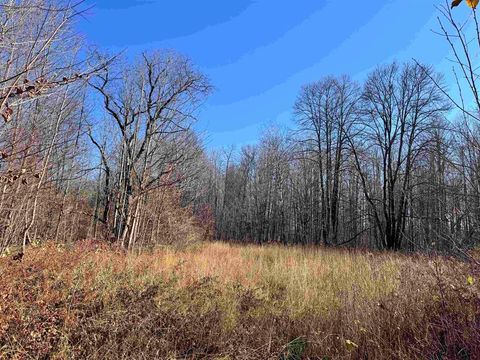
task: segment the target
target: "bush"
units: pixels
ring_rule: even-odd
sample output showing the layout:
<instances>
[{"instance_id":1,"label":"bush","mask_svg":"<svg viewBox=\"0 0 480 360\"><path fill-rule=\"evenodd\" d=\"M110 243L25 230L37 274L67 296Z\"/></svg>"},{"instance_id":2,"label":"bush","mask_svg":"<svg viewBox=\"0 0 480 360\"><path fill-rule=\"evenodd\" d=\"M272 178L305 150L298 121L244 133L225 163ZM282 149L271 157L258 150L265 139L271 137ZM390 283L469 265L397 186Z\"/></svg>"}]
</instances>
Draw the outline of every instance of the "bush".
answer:
<instances>
[{"instance_id":1,"label":"bush","mask_svg":"<svg viewBox=\"0 0 480 360\"><path fill-rule=\"evenodd\" d=\"M381 253L371 256L358 252L293 248L244 246L209 243L183 249L162 248L136 255L123 253L96 242L83 242L69 248L52 244L29 249L22 261L0 258L0 309L0 349L2 357L10 358L177 359L320 359L475 359L480 353L480 302L477 270L473 265L450 259Z\"/></svg>"}]
</instances>

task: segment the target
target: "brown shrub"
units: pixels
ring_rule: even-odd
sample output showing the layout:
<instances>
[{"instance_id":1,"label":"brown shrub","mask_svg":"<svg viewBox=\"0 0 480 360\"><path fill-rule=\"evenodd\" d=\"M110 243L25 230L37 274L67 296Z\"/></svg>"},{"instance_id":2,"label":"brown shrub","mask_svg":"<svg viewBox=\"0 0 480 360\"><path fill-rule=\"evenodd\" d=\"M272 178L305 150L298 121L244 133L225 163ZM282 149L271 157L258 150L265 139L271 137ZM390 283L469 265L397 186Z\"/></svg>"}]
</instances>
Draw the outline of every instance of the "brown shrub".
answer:
<instances>
[{"instance_id":1,"label":"brown shrub","mask_svg":"<svg viewBox=\"0 0 480 360\"><path fill-rule=\"evenodd\" d=\"M223 359L474 359L480 355L480 305L477 269L473 265L449 259L380 254L373 257L366 254L296 248L237 246L216 243L199 245L181 251L165 248L138 255L126 254L95 242L83 242L70 249L52 244L28 250L21 262L0 258L0 351L4 358L64 358L133 359L137 358L184 359L214 358Z\"/></svg>"}]
</instances>

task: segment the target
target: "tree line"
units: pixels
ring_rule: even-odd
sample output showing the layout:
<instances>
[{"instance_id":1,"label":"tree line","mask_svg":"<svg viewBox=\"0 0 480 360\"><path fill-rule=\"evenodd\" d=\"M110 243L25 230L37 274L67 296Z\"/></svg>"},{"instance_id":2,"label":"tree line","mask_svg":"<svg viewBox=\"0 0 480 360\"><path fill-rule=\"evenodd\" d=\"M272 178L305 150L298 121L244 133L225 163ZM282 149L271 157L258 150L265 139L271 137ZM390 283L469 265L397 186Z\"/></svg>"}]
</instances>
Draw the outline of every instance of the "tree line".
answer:
<instances>
[{"instance_id":1,"label":"tree line","mask_svg":"<svg viewBox=\"0 0 480 360\"><path fill-rule=\"evenodd\" d=\"M480 44L478 26L473 41L460 20L456 20L448 2L438 8L440 34L454 51L456 95L444 86L442 77L433 68L415 61L377 66L360 85L347 76L326 77L302 87L292 110L295 126L287 131L267 130L257 145L245 146L238 152L231 150L209 153L194 128L198 111L213 89L208 79L188 58L173 51L146 51L132 61L121 54L111 54L91 46L75 31L75 23L88 9L83 2L38 0L7 0L0 2L0 117L0 253L11 246L27 246L49 240L63 243L90 238L106 240L131 250L160 243L215 238L229 240L334 246L357 246L392 249L459 251L478 243L480 215L480 120L475 61L472 57L472 43ZM467 15L476 24L476 12ZM459 110L454 118L451 109Z\"/></svg>"},{"instance_id":2,"label":"tree line","mask_svg":"<svg viewBox=\"0 0 480 360\"><path fill-rule=\"evenodd\" d=\"M209 81L188 58L173 51L147 51L131 61L121 54L108 55L103 50L90 46L76 30L75 24L89 9L84 2L37 0L9 0L0 2L0 114L3 119L0 131L0 253L15 246L23 247L49 240L62 243L91 238L105 239L130 249L162 242L185 241L202 231L189 205L187 194L193 194L192 183L200 171L205 154L201 139L192 128L198 109L211 91Z\"/></svg>"},{"instance_id":3,"label":"tree line","mask_svg":"<svg viewBox=\"0 0 480 360\"><path fill-rule=\"evenodd\" d=\"M212 159L209 199L215 214L218 238L262 242L277 241L283 243L320 244L328 246L351 245L383 249L436 250L456 250L478 244L480 226L480 171L477 122L463 119L452 121L448 119L452 105L439 86L443 77L429 67L413 61L403 64L395 63L379 66L369 74L362 85L346 77L328 77L302 87L293 108L295 127L288 131L268 130L258 145L244 147L238 154L223 152Z\"/></svg>"},{"instance_id":4,"label":"tree line","mask_svg":"<svg viewBox=\"0 0 480 360\"><path fill-rule=\"evenodd\" d=\"M480 100L478 88L478 70L475 64L475 52L480 46L480 33L476 10L479 1L466 1L473 11L455 13L461 1L445 2L437 7L438 35L447 43L451 51L453 86L445 87L444 76L431 67L414 60L401 64L396 62L375 67L361 84L346 76L327 77L306 85L300 90L292 110L295 127L286 131L268 129L258 144L245 146L238 152L224 150L212 156L206 198L214 212L216 236L221 239L233 239L263 243L273 241L288 244L321 244L327 246L355 246L395 250L433 250L465 253L464 249L475 246L479 243L480 199L479 127Z\"/></svg>"}]
</instances>

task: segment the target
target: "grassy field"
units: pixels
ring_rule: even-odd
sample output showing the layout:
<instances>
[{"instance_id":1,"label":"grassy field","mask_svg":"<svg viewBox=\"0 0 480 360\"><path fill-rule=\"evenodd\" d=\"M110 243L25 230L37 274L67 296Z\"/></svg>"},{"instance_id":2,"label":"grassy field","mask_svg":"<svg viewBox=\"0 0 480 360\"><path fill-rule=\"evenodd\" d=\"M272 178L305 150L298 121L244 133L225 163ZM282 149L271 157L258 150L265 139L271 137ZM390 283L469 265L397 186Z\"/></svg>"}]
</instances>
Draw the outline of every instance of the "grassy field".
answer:
<instances>
[{"instance_id":1,"label":"grassy field","mask_svg":"<svg viewBox=\"0 0 480 360\"><path fill-rule=\"evenodd\" d=\"M86 242L71 248L50 245L29 249L21 262L7 257L0 259L0 353L3 358L177 359L480 359L480 291L477 269L467 263L441 258L327 249L243 246L218 243L205 243L182 250L160 249L138 255L128 255L98 244Z\"/></svg>"}]
</instances>

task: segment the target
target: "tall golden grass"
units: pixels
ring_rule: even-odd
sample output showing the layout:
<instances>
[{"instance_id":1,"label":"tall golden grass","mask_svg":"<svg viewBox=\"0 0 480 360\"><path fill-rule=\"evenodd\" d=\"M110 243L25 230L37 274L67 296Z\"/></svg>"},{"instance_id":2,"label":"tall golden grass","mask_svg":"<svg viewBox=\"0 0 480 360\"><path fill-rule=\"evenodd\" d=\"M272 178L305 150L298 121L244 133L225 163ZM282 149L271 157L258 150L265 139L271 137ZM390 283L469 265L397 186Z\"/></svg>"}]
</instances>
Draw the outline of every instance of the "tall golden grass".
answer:
<instances>
[{"instance_id":1,"label":"tall golden grass","mask_svg":"<svg viewBox=\"0 0 480 360\"><path fill-rule=\"evenodd\" d=\"M0 260L0 353L3 358L110 359L368 359L480 359L480 288L478 284L478 270L471 264L447 258L307 248L288 248L277 246L230 245L222 243L206 243L179 250L160 248L147 253L127 254L94 242L83 242L70 248L53 244L29 249L21 262L5 257Z\"/></svg>"}]
</instances>

